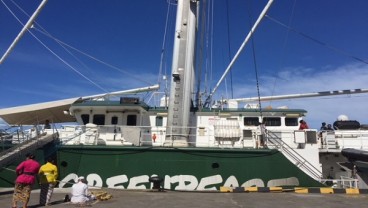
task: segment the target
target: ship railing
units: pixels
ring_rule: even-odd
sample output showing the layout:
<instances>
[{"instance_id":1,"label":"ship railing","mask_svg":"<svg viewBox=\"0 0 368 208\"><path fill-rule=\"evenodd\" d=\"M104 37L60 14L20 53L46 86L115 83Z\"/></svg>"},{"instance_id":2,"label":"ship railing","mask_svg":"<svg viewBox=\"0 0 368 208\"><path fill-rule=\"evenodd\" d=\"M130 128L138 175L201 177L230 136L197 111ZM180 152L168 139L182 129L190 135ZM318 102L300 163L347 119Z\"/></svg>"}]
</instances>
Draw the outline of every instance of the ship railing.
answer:
<instances>
[{"instance_id":1,"label":"ship railing","mask_svg":"<svg viewBox=\"0 0 368 208\"><path fill-rule=\"evenodd\" d=\"M348 130L340 130L342 131L328 132L320 132L319 135L321 139L321 150L325 150L326 151L330 150L335 151L340 151L341 149L348 148L360 149L367 150L368 148L368 131L366 130L356 130L352 131Z\"/></svg>"},{"instance_id":2,"label":"ship railing","mask_svg":"<svg viewBox=\"0 0 368 208\"><path fill-rule=\"evenodd\" d=\"M34 126L22 126L18 128L11 134L13 135L12 142L14 144L20 144L27 141L32 139L32 138L36 137L38 133L40 133L39 131L35 131L33 127Z\"/></svg>"},{"instance_id":3,"label":"ship railing","mask_svg":"<svg viewBox=\"0 0 368 208\"><path fill-rule=\"evenodd\" d=\"M65 145L84 144L89 145L104 144L100 142L104 140L107 145L122 145L145 146L169 146L174 143L174 140L170 140L167 134L167 130L166 126L158 126L154 127L150 126L132 126L110 125L97 126L94 128L87 128L84 126L64 126L63 130L60 130L61 139L61 145ZM181 134L175 134L179 138L185 138L189 146L201 145L209 147L214 146L212 141L210 138L214 135L206 135L201 144L196 139L197 127L175 127L183 129ZM90 135L88 130L93 130L94 133Z\"/></svg>"},{"instance_id":4,"label":"ship railing","mask_svg":"<svg viewBox=\"0 0 368 208\"><path fill-rule=\"evenodd\" d=\"M22 126L12 127L11 135L12 135L11 143L14 144L21 144L30 140L37 138L44 133L51 134L57 133L57 129L54 127L50 129L44 129L44 125L20 125Z\"/></svg>"},{"instance_id":5,"label":"ship railing","mask_svg":"<svg viewBox=\"0 0 368 208\"><path fill-rule=\"evenodd\" d=\"M322 172L319 170L312 164L297 152L280 138L276 133L271 131L267 131L266 134L267 142L267 146L270 146L270 144L274 146L279 150L285 154L291 159L293 160L294 164L300 168L302 168L311 176L316 180L320 180L322 176Z\"/></svg>"},{"instance_id":6,"label":"ship railing","mask_svg":"<svg viewBox=\"0 0 368 208\"><path fill-rule=\"evenodd\" d=\"M176 138L185 139L186 144L192 147L231 148L243 148L244 146L243 141L240 134L240 128L238 133L225 134L222 138L217 138L215 134L215 130L213 128L203 127L168 127L158 126L156 127L140 127L146 130L140 131L142 132L140 144L144 145L161 146L167 146L165 147L173 146L178 141L174 139ZM176 128L175 134L171 133L172 128Z\"/></svg>"},{"instance_id":7,"label":"ship railing","mask_svg":"<svg viewBox=\"0 0 368 208\"><path fill-rule=\"evenodd\" d=\"M171 127L169 129L165 126L132 126L112 125L96 126L96 134L92 135L87 135L85 126L77 126L73 125L68 127L64 125L64 129L60 131L61 138L60 139L62 144L69 145L73 145L82 143L88 145L104 144L100 141L107 140L106 145L123 145L146 146L155 146L159 147L166 146L166 147L171 146L177 141L171 139L170 135ZM256 132L250 130L252 133L250 138L253 142L244 143L247 141L241 133L241 129L238 129L239 133L233 133L220 136L218 139L215 134L216 133L214 128L206 127L174 127L183 129L174 134L179 138L185 138L185 142L191 147L232 148L257 148L257 139ZM290 132L289 140L292 141L292 133ZM115 133L111 129L118 129ZM135 132L134 135L130 133Z\"/></svg>"},{"instance_id":8,"label":"ship railing","mask_svg":"<svg viewBox=\"0 0 368 208\"><path fill-rule=\"evenodd\" d=\"M321 179L320 181L321 183L331 187L334 188L352 188L357 189L358 187L358 179L353 178L345 176L341 176L340 179Z\"/></svg>"},{"instance_id":9,"label":"ship railing","mask_svg":"<svg viewBox=\"0 0 368 208\"><path fill-rule=\"evenodd\" d=\"M86 132L86 129L85 125L63 125L60 130L59 128L60 140L60 144L65 144L71 141L75 141L72 143L76 144L78 144L80 143L81 135Z\"/></svg>"},{"instance_id":10,"label":"ship railing","mask_svg":"<svg viewBox=\"0 0 368 208\"><path fill-rule=\"evenodd\" d=\"M41 133L38 133L33 137L2 152L0 154L0 167L6 165L11 162L16 158L18 158L23 156L27 153L31 152L40 147L52 141L54 141L58 139L58 137L57 133L54 133L45 132Z\"/></svg>"},{"instance_id":11,"label":"ship railing","mask_svg":"<svg viewBox=\"0 0 368 208\"><path fill-rule=\"evenodd\" d=\"M142 131L141 141L139 142L143 145L162 146L173 146L176 141L175 138L179 138L190 146L194 146L199 145L206 146L210 147L213 142L210 138L214 135L206 135L206 139L202 143L198 140L197 135L198 127L166 127L160 126L162 127L156 126L158 127L143 127L150 130Z\"/></svg>"}]
</instances>

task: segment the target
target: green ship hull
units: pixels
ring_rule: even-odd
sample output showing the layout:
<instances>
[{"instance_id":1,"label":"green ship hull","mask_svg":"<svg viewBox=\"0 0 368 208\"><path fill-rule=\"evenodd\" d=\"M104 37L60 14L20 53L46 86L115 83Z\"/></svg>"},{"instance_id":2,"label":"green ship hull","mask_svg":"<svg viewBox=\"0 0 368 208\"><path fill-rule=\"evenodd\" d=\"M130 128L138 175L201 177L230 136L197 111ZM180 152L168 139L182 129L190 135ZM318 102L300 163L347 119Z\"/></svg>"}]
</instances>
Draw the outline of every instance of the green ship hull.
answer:
<instances>
[{"instance_id":1,"label":"green ship hull","mask_svg":"<svg viewBox=\"0 0 368 208\"><path fill-rule=\"evenodd\" d=\"M235 150L213 149L183 148L175 148L112 147L83 146L69 147L64 146L58 149L57 154L61 181L69 183L62 183L58 186L70 186L74 181L77 176L85 176L91 186L130 189L151 189L151 184L148 179L153 176L158 176L164 180L163 185L164 189L179 190L218 190L222 186L237 187L262 186L320 186L322 185L308 176L293 164L280 152L276 150Z\"/></svg>"},{"instance_id":2,"label":"green ship hull","mask_svg":"<svg viewBox=\"0 0 368 208\"><path fill-rule=\"evenodd\" d=\"M45 158L53 154L57 159L57 165L59 169L59 188L70 187L75 181L78 176L85 176L90 186L124 189L151 189L153 185L150 181L150 177L157 176L163 179L162 188L173 190L219 190L221 186L230 187L249 187L253 186L264 187L278 186L287 187L319 187L323 185L310 177L293 164L278 150L264 149L237 149L175 148L132 147L96 146L58 146L54 144L46 146L36 151L36 157L41 164ZM15 179L14 168L21 162L23 158L15 161L7 167L2 169L0 173L0 187L13 187Z\"/></svg>"}]
</instances>

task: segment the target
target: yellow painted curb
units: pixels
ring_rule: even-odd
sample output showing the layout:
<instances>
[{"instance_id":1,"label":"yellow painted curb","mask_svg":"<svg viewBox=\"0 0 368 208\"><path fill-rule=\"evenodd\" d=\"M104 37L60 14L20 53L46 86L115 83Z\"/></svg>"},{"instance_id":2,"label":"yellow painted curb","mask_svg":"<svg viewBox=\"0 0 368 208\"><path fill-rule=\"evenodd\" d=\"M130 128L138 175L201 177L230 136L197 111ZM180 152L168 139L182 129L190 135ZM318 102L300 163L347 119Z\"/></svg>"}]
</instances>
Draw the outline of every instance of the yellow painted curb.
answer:
<instances>
[{"instance_id":1,"label":"yellow painted curb","mask_svg":"<svg viewBox=\"0 0 368 208\"><path fill-rule=\"evenodd\" d=\"M245 187L247 188L241 187L220 187L220 192L236 193L249 192L260 192L264 193L271 192L292 192L302 194L351 194L349 195L358 194L368 194L368 189L342 188L313 187L309 188L305 187L285 188L285 189L281 187Z\"/></svg>"}]
</instances>

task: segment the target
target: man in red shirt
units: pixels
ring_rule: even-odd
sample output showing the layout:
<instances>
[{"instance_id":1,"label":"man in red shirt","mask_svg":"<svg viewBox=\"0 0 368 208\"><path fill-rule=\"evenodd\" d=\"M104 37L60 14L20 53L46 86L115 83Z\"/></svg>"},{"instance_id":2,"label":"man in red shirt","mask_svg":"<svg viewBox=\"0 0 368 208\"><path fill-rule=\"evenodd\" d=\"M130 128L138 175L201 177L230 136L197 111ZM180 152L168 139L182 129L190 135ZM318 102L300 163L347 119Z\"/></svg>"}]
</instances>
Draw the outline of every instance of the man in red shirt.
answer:
<instances>
[{"instance_id":1,"label":"man in red shirt","mask_svg":"<svg viewBox=\"0 0 368 208\"><path fill-rule=\"evenodd\" d=\"M36 177L39 171L40 165L37 161L34 160L35 156L29 153L26 155L27 159L18 165L16 169L17 178L16 178L14 191L12 203L12 207L15 208L17 207L17 202L19 201L23 202L23 208L27 208L27 207L29 200L32 187L36 180Z\"/></svg>"},{"instance_id":2,"label":"man in red shirt","mask_svg":"<svg viewBox=\"0 0 368 208\"><path fill-rule=\"evenodd\" d=\"M299 124L300 122L299 130L309 129L309 127L305 121L304 120L300 120Z\"/></svg>"}]
</instances>

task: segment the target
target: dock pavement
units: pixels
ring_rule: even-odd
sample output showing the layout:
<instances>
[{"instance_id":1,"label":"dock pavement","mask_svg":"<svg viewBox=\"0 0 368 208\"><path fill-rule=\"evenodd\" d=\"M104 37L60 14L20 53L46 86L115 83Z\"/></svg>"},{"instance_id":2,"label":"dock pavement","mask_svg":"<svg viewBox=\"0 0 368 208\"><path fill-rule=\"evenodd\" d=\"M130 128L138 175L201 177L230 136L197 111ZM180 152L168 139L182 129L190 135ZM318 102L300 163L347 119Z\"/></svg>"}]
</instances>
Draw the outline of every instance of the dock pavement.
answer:
<instances>
[{"instance_id":1,"label":"dock pavement","mask_svg":"<svg viewBox=\"0 0 368 208\"><path fill-rule=\"evenodd\" d=\"M219 207L234 208L260 208L311 208L317 207L330 208L367 207L368 201L368 194L312 194L304 194L287 192L275 193L235 193L213 192L160 191L142 190L129 190L107 189L100 190L112 195L111 199L104 201L96 201L89 207L102 208L119 208L123 207L132 208L147 208L164 207L186 208L190 207L195 208L215 208ZM70 195L70 189L55 189L52 199L51 207L56 208L73 208L78 206L64 201L66 193ZM0 189L0 208L11 207L11 203L13 191L12 189ZM32 190L32 192L28 208L34 208L45 207L38 204L39 198L39 190ZM22 207L19 203L18 207Z\"/></svg>"}]
</instances>

